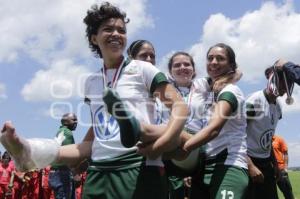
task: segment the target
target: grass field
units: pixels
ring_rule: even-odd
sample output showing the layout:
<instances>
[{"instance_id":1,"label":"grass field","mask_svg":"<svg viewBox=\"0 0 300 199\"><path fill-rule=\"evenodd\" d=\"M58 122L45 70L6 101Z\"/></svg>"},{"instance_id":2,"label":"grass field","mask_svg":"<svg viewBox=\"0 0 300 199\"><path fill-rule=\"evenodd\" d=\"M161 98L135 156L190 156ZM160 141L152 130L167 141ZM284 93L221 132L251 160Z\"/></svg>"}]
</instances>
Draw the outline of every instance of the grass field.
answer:
<instances>
[{"instance_id":1,"label":"grass field","mask_svg":"<svg viewBox=\"0 0 300 199\"><path fill-rule=\"evenodd\" d=\"M300 171L290 171L289 173L289 177L292 185L293 191L295 198L296 199L300 199ZM284 199L284 198L280 190L278 190L279 196L280 199Z\"/></svg>"}]
</instances>

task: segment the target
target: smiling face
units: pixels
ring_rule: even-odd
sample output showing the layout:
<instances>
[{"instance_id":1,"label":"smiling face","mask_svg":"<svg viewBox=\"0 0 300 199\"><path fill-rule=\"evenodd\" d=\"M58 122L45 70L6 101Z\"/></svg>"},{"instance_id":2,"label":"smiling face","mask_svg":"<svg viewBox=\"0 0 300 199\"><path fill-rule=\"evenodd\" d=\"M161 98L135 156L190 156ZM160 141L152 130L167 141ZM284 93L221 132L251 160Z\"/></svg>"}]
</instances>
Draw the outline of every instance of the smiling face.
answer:
<instances>
[{"instance_id":1,"label":"smiling face","mask_svg":"<svg viewBox=\"0 0 300 199\"><path fill-rule=\"evenodd\" d=\"M100 26L98 30L96 35L92 35L91 39L94 45L96 45L100 48L104 62L104 63L109 62L111 61L109 60L115 60L118 62L121 57L122 57L124 49L125 49L127 41L126 30L125 22L121 19L119 18L110 18Z\"/></svg>"},{"instance_id":2,"label":"smiling face","mask_svg":"<svg viewBox=\"0 0 300 199\"><path fill-rule=\"evenodd\" d=\"M140 47L139 51L134 58L135 59L144 61L152 63L154 66L155 64L155 52L153 46L149 45L151 44L145 43Z\"/></svg>"},{"instance_id":3,"label":"smiling face","mask_svg":"<svg viewBox=\"0 0 300 199\"><path fill-rule=\"evenodd\" d=\"M212 80L215 80L220 77L224 75L233 70L231 64L230 65L229 60L226 49L221 47L216 46L216 47L211 48L207 55L207 72L210 78L212 78Z\"/></svg>"},{"instance_id":4,"label":"smiling face","mask_svg":"<svg viewBox=\"0 0 300 199\"><path fill-rule=\"evenodd\" d=\"M186 55L180 54L178 54L172 58L172 62L171 67L169 72L174 79L177 85L186 87L190 86L190 85L195 74L195 70L190 57Z\"/></svg>"}]
</instances>

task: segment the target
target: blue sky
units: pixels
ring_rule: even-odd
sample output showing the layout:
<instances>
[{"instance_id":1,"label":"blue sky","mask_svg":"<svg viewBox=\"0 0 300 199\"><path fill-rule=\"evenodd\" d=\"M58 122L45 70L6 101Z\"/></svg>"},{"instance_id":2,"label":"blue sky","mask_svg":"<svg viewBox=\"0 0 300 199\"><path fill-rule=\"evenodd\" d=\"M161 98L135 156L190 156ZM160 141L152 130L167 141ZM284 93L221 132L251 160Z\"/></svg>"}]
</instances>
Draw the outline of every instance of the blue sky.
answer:
<instances>
[{"instance_id":1,"label":"blue sky","mask_svg":"<svg viewBox=\"0 0 300 199\"><path fill-rule=\"evenodd\" d=\"M82 103L82 87L84 79L88 73L98 70L101 62L90 53L86 39L82 20L87 10L92 4L102 2L94 0L32 0L22 1L13 0L9 1L0 1L0 96L0 124L7 120L12 120L20 134L25 137L38 137L53 138L58 128L60 115L67 111L73 111L78 114L80 122L79 126L74 135L77 142L81 140L88 128L89 116L88 109ZM168 58L174 51L183 50L192 54L196 62L198 77L205 76L205 54L209 46L222 41L232 46L236 52L239 66L244 75L239 84L246 96L255 91L265 87L266 83L263 74L265 68L281 57L300 64L300 5L299 1L290 1L228 0L224 1L216 0L115 0L111 2L121 6L131 20L128 26L128 44L135 39L148 39L155 45L157 56L157 66L165 72ZM300 135L298 126L300 115L300 88L296 86L294 92L295 103L288 107L284 105L284 115L277 128L277 133L283 136L288 142L290 151L290 166L300 166ZM4 147L0 146L2 152Z\"/></svg>"}]
</instances>

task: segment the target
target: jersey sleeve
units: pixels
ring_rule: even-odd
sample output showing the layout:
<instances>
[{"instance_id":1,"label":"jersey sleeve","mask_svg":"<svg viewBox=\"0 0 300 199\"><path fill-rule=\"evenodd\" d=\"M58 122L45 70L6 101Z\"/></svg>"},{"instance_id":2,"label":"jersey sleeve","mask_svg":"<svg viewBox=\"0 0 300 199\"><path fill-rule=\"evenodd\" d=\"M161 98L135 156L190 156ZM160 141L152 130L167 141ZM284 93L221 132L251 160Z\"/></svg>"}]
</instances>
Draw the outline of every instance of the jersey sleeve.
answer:
<instances>
[{"instance_id":1,"label":"jersey sleeve","mask_svg":"<svg viewBox=\"0 0 300 199\"><path fill-rule=\"evenodd\" d=\"M138 63L143 65L142 70L143 76L145 83L145 84L150 91L151 94L153 94L153 93L160 84L164 83L168 83L168 81L165 75L160 71L153 65L150 63L144 62L140 62L142 63Z\"/></svg>"},{"instance_id":2,"label":"jersey sleeve","mask_svg":"<svg viewBox=\"0 0 300 199\"><path fill-rule=\"evenodd\" d=\"M232 109L232 112L235 112L237 110L239 102L238 101L238 95L241 96L241 92L240 94L239 89L235 88L237 87L233 85L228 85L220 92L217 98L217 101L225 101L229 103Z\"/></svg>"},{"instance_id":3,"label":"jersey sleeve","mask_svg":"<svg viewBox=\"0 0 300 199\"><path fill-rule=\"evenodd\" d=\"M299 86L300 84L300 66L293 63L291 62L289 62L283 65L283 69L287 74L287 79L289 79L294 82L296 82Z\"/></svg>"}]
</instances>

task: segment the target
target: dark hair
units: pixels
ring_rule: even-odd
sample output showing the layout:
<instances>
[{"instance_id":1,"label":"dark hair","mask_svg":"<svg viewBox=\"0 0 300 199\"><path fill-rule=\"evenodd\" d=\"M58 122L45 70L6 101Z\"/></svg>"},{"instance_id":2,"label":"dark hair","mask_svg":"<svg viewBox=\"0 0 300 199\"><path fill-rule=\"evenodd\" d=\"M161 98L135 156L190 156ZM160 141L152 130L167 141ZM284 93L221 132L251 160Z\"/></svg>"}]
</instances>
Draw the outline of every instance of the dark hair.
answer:
<instances>
[{"instance_id":1,"label":"dark hair","mask_svg":"<svg viewBox=\"0 0 300 199\"><path fill-rule=\"evenodd\" d=\"M3 159L8 158L10 162L11 158L10 154L6 151L5 151L2 156L1 158Z\"/></svg>"},{"instance_id":2,"label":"dark hair","mask_svg":"<svg viewBox=\"0 0 300 199\"><path fill-rule=\"evenodd\" d=\"M220 77L216 80L214 81L212 86L212 90L217 93L223 89L227 84L231 83L235 83L240 80L240 79L242 76L242 72L238 69L237 68L236 58L235 53L232 48L228 45L223 43L218 43L212 46L211 46L207 52L207 57L208 59L208 55L211 49L215 47L219 47L225 49L229 63L231 66L233 70L233 71L227 74L224 74L224 76Z\"/></svg>"},{"instance_id":3,"label":"dark hair","mask_svg":"<svg viewBox=\"0 0 300 199\"><path fill-rule=\"evenodd\" d=\"M264 73L265 73L266 80L267 79L269 79L269 77L273 71L273 67L272 66L268 66L270 67L266 68Z\"/></svg>"},{"instance_id":4,"label":"dark hair","mask_svg":"<svg viewBox=\"0 0 300 199\"><path fill-rule=\"evenodd\" d=\"M195 64L193 58L190 54L187 53L182 51L177 51L179 52L174 53L169 60L168 64L168 68L170 75L171 73L172 66L173 64L173 60L176 56L181 55L183 55L189 57L191 63L194 70L194 72L197 72L196 71L195 68ZM194 74L192 78L194 78L196 75L196 73L195 73L194 73Z\"/></svg>"},{"instance_id":5,"label":"dark hair","mask_svg":"<svg viewBox=\"0 0 300 199\"><path fill-rule=\"evenodd\" d=\"M137 57L136 56L139 52L141 47L145 44L149 44L153 49L155 51L153 44L150 41L146 40L137 40L133 42L132 42L128 49L127 48L127 53L129 57L133 58Z\"/></svg>"},{"instance_id":6,"label":"dark hair","mask_svg":"<svg viewBox=\"0 0 300 199\"><path fill-rule=\"evenodd\" d=\"M215 47L219 47L225 49L229 62L229 63L234 71L236 70L237 66L235 53L232 48L228 45L223 43L218 43L210 47L208 51L207 52L207 58L208 56L208 55L211 49Z\"/></svg>"},{"instance_id":7,"label":"dark hair","mask_svg":"<svg viewBox=\"0 0 300 199\"><path fill-rule=\"evenodd\" d=\"M126 18L126 13L122 12L119 8L113 5L108 2L103 2L100 7L97 5L92 5L91 9L87 11L87 14L83 21L86 25L86 38L87 36L89 42L89 46L92 52L94 52L97 57L98 55L101 59L102 58L102 54L100 48L96 45L94 45L91 39L92 35L96 35L98 30L100 26L108 20L112 18L117 18L121 19L125 22L123 23L128 23L129 21L130 20Z\"/></svg>"}]
</instances>

